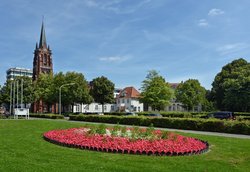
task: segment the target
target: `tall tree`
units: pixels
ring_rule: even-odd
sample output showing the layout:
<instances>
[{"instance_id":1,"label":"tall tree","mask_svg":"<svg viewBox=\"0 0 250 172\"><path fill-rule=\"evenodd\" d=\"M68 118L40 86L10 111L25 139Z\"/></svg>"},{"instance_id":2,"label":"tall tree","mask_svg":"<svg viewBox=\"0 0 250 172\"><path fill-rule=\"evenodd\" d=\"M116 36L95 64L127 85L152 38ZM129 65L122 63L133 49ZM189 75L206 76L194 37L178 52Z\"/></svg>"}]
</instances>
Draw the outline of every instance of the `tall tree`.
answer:
<instances>
[{"instance_id":1,"label":"tall tree","mask_svg":"<svg viewBox=\"0 0 250 172\"><path fill-rule=\"evenodd\" d=\"M241 111L250 111L250 63L245 60L241 58L236 60L235 60L228 64L223 67L221 71L216 76L212 85L212 95L217 107L218 108L222 110Z\"/></svg>"},{"instance_id":2,"label":"tall tree","mask_svg":"<svg viewBox=\"0 0 250 172\"><path fill-rule=\"evenodd\" d=\"M194 110L194 107L200 105L205 104L206 102L206 92L205 88L201 86L198 80L192 79L190 79L184 82L180 83L175 91L175 92L177 100L178 101L182 102L188 109L189 110Z\"/></svg>"},{"instance_id":3,"label":"tall tree","mask_svg":"<svg viewBox=\"0 0 250 172\"><path fill-rule=\"evenodd\" d=\"M114 83L107 78L103 76L95 78L91 82L91 92L90 92L95 101L101 104L102 104L102 112L104 112L104 104L107 103L113 103L114 101Z\"/></svg>"},{"instance_id":4,"label":"tall tree","mask_svg":"<svg viewBox=\"0 0 250 172\"><path fill-rule=\"evenodd\" d=\"M157 71L153 70L152 70L148 72L148 73L145 80L142 83L141 91L141 96L140 101L144 103L153 108L153 110L160 110L164 109L164 107L170 104L170 102L174 97L174 91L173 91L168 83L166 83L165 79L161 76L159 75Z\"/></svg>"}]
</instances>

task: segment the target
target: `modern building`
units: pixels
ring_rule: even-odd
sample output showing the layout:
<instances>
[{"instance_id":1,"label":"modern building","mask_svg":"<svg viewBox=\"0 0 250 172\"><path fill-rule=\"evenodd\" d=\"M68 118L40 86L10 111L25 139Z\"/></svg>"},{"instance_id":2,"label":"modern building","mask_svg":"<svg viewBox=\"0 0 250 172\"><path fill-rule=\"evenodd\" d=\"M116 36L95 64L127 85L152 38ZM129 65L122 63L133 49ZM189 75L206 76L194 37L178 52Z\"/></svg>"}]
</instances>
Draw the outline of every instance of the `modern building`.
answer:
<instances>
[{"instance_id":1,"label":"modern building","mask_svg":"<svg viewBox=\"0 0 250 172\"><path fill-rule=\"evenodd\" d=\"M8 80L12 80L16 78L14 77L25 76L30 77L30 79L33 75L33 74L32 70L24 68L16 67L12 68L11 68L6 71L7 76L6 74L7 81Z\"/></svg>"}]
</instances>

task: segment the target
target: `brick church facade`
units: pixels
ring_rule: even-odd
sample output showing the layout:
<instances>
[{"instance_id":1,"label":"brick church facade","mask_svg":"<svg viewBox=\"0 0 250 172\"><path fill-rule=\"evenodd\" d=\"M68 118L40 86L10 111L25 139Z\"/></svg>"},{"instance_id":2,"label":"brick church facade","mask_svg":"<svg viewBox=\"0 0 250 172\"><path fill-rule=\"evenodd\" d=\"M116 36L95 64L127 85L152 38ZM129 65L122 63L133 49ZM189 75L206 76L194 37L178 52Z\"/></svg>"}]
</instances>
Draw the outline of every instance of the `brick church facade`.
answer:
<instances>
[{"instance_id":1,"label":"brick church facade","mask_svg":"<svg viewBox=\"0 0 250 172\"><path fill-rule=\"evenodd\" d=\"M44 73L48 74L50 73L54 74L53 73L52 52L48 44L48 47L47 45L45 32L44 23L42 22L41 32L40 37L39 46L37 42L36 45L36 47L34 51L33 68L33 81L36 81L39 77L40 74ZM33 112L44 113L46 112L57 113L58 111L56 104L49 105L44 102L42 101L44 100L37 100L33 105Z\"/></svg>"}]
</instances>

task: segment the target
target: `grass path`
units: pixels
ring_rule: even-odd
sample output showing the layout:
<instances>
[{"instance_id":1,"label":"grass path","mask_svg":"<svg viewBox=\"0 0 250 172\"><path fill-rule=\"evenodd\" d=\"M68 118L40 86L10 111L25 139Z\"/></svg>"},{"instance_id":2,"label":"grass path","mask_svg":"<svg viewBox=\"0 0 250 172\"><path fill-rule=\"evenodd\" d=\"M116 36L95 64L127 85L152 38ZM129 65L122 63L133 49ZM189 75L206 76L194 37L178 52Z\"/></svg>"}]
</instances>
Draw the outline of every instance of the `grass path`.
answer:
<instances>
[{"instance_id":1,"label":"grass path","mask_svg":"<svg viewBox=\"0 0 250 172\"><path fill-rule=\"evenodd\" d=\"M240 171L244 172L250 170L250 139L244 139L228 138L222 137L183 133L183 135L195 137L209 142L211 146L211 151L205 154L192 156L172 157L145 156L135 155L129 155L106 153L83 150L63 147L52 144L43 140L42 135L45 132L54 129L62 129L74 127L79 127L83 125L82 123L74 123L52 120L0 120L0 171L53 171L107 171L111 172L140 171L151 171L155 172L160 171Z\"/></svg>"}]
</instances>

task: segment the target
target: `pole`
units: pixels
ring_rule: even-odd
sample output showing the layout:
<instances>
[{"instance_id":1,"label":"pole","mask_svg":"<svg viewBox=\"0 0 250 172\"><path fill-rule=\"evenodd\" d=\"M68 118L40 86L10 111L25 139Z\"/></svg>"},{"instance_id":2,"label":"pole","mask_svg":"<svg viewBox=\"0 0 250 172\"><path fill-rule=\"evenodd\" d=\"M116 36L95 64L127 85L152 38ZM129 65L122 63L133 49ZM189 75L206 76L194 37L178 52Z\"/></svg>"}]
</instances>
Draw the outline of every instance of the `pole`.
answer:
<instances>
[{"instance_id":1,"label":"pole","mask_svg":"<svg viewBox=\"0 0 250 172\"><path fill-rule=\"evenodd\" d=\"M59 115L61 115L61 89L63 85L59 87Z\"/></svg>"},{"instance_id":2,"label":"pole","mask_svg":"<svg viewBox=\"0 0 250 172\"><path fill-rule=\"evenodd\" d=\"M19 90L18 86L19 88L19 83L17 79L16 83L17 81L17 108L19 108L19 105L18 102L19 104L18 99L19 94Z\"/></svg>"},{"instance_id":3,"label":"pole","mask_svg":"<svg viewBox=\"0 0 250 172\"><path fill-rule=\"evenodd\" d=\"M61 116L61 88L65 86L72 85L76 84L74 83L67 83L69 84L64 84L59 87L59 113Z\"/></svg>"},{"instance_id":4,"label":"pole","mask_svg":"<svg viewBox=\"0 0 250 172\"><path fill-rule=\"evenodd\" d=\"M13 84L10 80L10 109L9 110L11 116L12 113L12 86Z\"/></svg>"},{"instance_id":5,"label":"pole","mask_svg":"<svg viewBox=\"0 0 250 172\"><path fill-rule=\"evenodd\" d=\"M16 82L14 80L13 89L13 112L14 114L15 104L15 88Z\"/></svg>"},{"instance_id":6,"label":"pole","mask_svg":"<svg viewBox=\"0 0 250 172\"><path fill-rule=\"evenodd\" d=\"M23 78L21 81L21 108L23 108Z\"/></svg>"}]
</instances>

